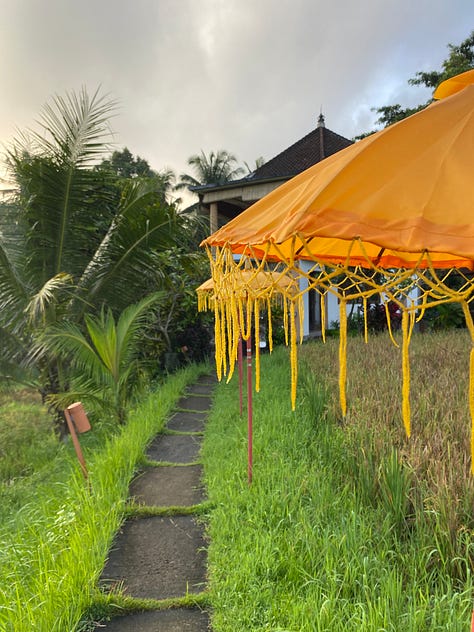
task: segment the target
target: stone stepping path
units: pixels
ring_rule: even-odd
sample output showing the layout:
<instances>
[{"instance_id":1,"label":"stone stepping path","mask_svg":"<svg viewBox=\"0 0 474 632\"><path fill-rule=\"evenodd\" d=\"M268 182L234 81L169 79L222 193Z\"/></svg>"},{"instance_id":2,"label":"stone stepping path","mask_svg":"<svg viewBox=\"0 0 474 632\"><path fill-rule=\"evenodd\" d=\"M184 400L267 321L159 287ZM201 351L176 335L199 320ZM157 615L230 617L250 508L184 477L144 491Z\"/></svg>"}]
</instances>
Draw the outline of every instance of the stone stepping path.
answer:
<instances>
[{"instance_id":1,"label":"stone stepping path","mask_svg":"<svg viewBox=\"0 0 474 632\"><path fill-rule=\"evenodd\" d=\"M147 458L153 461L171 463L179 465L194 463L198 460L201 444L201 437L192 435L159 435L150 445L146 453Z\"/></svg>"},{"instance_id":2,"label":"stone stepping path","mask_svg":"<svg viewBox=\"0 0 474 632\"><path fill-rule=\"evenodd\" d=\"M206 413L199 412L195 413L191 412L180 412L174 414L167 423L167 427L169 430L183 432L202 432L204 429L206 418Z\"/></svg>"},{"instance_id":3,"label":"stone stepping path","mask_svg":"<svg viewBox=\"0 0 474 632\"><path fill-rule=\"evenodd\" d=\"M154 467L139 475L132 483L130 489L131 499L138 504L148 506L189 506L198 504L205 500L204 490L198 481L202 479L202 465L193 465L186 467Z\"/></svg>"},{"instance_id":4,"label":"stone stepping path","mask_svg":"<svg viewBox=\"0 0 474 632\"><path fill-rule=\"evenodd\" d=\"M133 517L125 521L115 539L101 577L101 584L107 589L121 588L125 594L134 598L159 600L201 593L206 590L206 564L207 558L204 525L193 515ZM176 404L175 411L168 421L165 433L157 436L147 448L146 457L155 463L145 468L131 483L130 498L133 503L143 507L189 507L205 501L205 491L202 486L202 466L198 463L202 437L203 431L215 381L212 377L202 376ZM101 624L99 629L109 632L207 632L210 628L209 613L199 608L182 607L165 610L153 610L126 615Z\"/></svg>"},{"instance_id":5,"label":"stone stepping path","mask_svg":"<svg viewBox=\"0 0 474 632\"><path fill-rule=\"evenodd\" d=\"M182 609L145 612L127 616L120 619L116 619L112 628L110 623L104 628L116 632L185 632L208 631L208 616L206 612L196 609L184 608Z\"/></svg>"},{"instance_id":6,"label":"stone stepping path","mask_svg":"<svg viewBox=\"0 0 474 632\"><path fill-rule=\"evenodd\" d=\"M107 583L117 584L123 582L126 594L138 598L157 600L184 596L188 593L199 593L205 588L206 570L203 531L191 516L175 516L171 517L150 517L127 520L122 527L103 574L107 577ZM182 564L181 559L186 559L186 565Z\"/></svg>"}]
</instances>

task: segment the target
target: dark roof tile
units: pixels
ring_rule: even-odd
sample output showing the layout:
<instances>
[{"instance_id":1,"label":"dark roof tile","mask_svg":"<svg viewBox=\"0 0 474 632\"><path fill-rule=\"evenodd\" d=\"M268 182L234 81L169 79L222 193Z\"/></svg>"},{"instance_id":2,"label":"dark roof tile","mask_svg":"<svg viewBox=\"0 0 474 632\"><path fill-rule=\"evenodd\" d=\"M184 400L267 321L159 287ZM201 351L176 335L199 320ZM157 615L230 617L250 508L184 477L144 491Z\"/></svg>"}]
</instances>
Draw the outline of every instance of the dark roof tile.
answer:
<instances>
[{"instance_id":1,"label":"dark roof tile","mask_svg":"<svg viewBox=\"0 0 474 632\"><path fill-rule=\"evenodd\" d=\"M291 177L305 170L325 158L353 144L354 142L322 126L317 128L254 171L249 180L256 180L283 177Z\"/></svg>"}]
</instances>

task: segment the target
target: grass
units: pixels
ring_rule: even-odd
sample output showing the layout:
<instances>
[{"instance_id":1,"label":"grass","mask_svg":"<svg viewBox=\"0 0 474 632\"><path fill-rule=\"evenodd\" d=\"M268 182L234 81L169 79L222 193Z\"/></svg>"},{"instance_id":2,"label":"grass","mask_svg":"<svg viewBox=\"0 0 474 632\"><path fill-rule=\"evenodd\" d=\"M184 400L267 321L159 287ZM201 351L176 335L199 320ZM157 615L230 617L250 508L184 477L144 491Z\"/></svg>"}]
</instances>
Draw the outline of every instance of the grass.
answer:
<instances>
[{"instance_id":1,"label":"grass","mask_svg":"<svg viewBox=\"0 0 474 632\"><path fill-rule=\"evenodd\" d=\"M171 378L132 412L126 426L107 433L107 424L96 424L93 432L80 437L89 471L89 485L85 483L70 445L60 447L55 457L29 476L13 480L2 488L2 505L0 519L0 629L4 632L62 632L76 629L85 613L92 611L102 599L96 585L111 543L125 513L129 484L147 444L162 427L174 403L179 397L186 383L196 378L201 369L190 367Z\"/></svg>"},{"instance_id":2,"label":"grass","mask_svg":"<svg viewBox=\"0 0 474 632\"><path fill-rule=\"evenodd\" d=\"M203 456L209 501L193 509L209 522L209 592L199 596L199 604L212 607L214 632L265 631L280 632L467 631L472 608L473 522L473 485L470 470L467 383L469 341L465 332L417 335L412 342L413 436L406 440L401 421L400 353L382 336L374 337L367 346L358 338L349 339L348 389L349 413L342 421L337 406L337 340L305 345L300 351L301 366L297 410L290 412L289 365L285 348L263 357L261 392L254 395L254 483L248 487L246 418L240 418L236 377L229 385L219 384L205 434ZM107 422L93 424L93 432L80 437L90 473L90 485L85 485L70 444L49 443L49 430L37 408L23 415L11 414L16 440L0 425L5 440L21 449L4 473L0 511L0 630L7 632L89 630L91 618L119 612L191 605L196 601L145 602L99 591L96 584L114 534L124 516L163 510L127 504L128 485L136 469L144 463L143 448L161 428L186 383L198 376L196 367L176 375L139 405L124 428L109 428ZM34 431L43 443L47 466L31 452L26 438ZM35 407L24 394L21 405Z\"/></svg>"},{"instance_id":3,"label":"grass","mask_svg":"<svg viewBox=\"0 0 474 632\"><path fill-rule=\"evenodd\" d=\"M59 451L60 447L52 431L51 421L44 408L40 403L37 395L30 390L22 389L14 392L3 390L0 394L0 482L11 485L18 478L29 476L40 469L45 462L55 458Z\"/></svg>"},{"instance_id":4,"label":"grass","mask_svg":"<svg viewBox=\"0 0 474 632\"><path fill-rule=\"evenodd\" d=\"M289 402L289 368L285 350L280 349L271 356L262 358L262 389L254 398L254 482L250 488L246 481L246 421L238 415L238 390L235 382L219 388L206 433L203 455L210 502L215 506L210 513L209 572L214 631L332 632L363 631L459 631L468 629L472 607L471 553L474 547L470 523L463 522L462 513L456 516L456 530L452 531L449 493L446 505L427 494L432 480L440 480L440 472L432 471L434 463L423 465L430 473L425 483L421 477L423 471L408 461L409 447L400 432L399 395L397 391L398 367L390 358L385 365L377 348L362 346L356 357L358 373L349 386L352 416L341 425L336 408L337 346L314 344L303 348L306 367L302 372L297 410L292 414ZM456 499L456 507L466 503L471 489L469 484ZM444 396L444 408L448 417L461 402L449 402ZM430 454L440 455L434 447L441 444L436 436ZM444 463L446 483L454 478ZM386 384L380 392L374 387L379 380ZM364 435L362 427L368 425L369 438ZM452 338L439 344L451 345ZM430 349L436 341L428 338ZM429 445L427 428L424 436Z\"/></svg>"},{"instance_id":5,"label":"grass","mask_svg":"<svg viewBox=\"0 0 474 632\"><path fill-rule=\"evenodd\" d=\"M380 490L380 464L395 448L411 479L407 493L412 512L423 516L433 529L438 524L444 543L440 555L455 558L464 554L463 548L457 550L457 543L464 530L474 530L474 479L470 470L470 421L468 401L468 385L470 340L467 330L454 330L444 332L414 335L411 346L411 379L412 435L410 439L406 438L401 420L401 352L391 344L386 335L374 336L367 346L361 338L350 338L348 346L348 415L343 425L351 474L362 481L362 489L368 497L378 497ZM316 344L304 346L301 350L301 359L327 388L329 393L330 417L339 417L337 389L337 340L330 340L326 345ZM459 572L464 573L462 562Z\"/></svg>"}]
</instances>

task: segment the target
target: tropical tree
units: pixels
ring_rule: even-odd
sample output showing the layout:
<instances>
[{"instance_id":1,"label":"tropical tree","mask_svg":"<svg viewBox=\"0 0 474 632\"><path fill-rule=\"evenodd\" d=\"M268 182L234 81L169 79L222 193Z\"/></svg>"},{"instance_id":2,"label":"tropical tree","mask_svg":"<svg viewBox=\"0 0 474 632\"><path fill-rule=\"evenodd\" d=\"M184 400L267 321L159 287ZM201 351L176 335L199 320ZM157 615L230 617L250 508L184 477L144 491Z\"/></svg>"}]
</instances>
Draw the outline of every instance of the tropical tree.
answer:
<instances>
[{"instance_id":1,"label":"tropical tree","mask_svg":"<svg viewBox=\"0 0 474 632\"><path fill-rule=\"evenodd\" d=\"M21 135L9 152L7 158L16 193L0 211L0 367L5 373L10 367L25 366L32 370L43 397L66 390L71 377L69 364L44 343L44 332L62 322L82 324L85 314L98 314L106 305L117 318L121 311L147 294L144 281L155 265L155 255L179 241L184 222L174 205L165 202L151 179L130 179L117 188L115 180L106 171L97 171L93 167L109 147L110 134L109 119L116 103L96 92L91 98L84 89L79 93L57 98L44 108L40 122L41 130Z\"/></svg>"},{"instance_id":2,"label":"tropical tree","mask_svg":"<svg viewBox=\"0 0 474 632\"><path fill-rule=\"evenodd\" d=\"M122 311L116 322L111 309L102 308L97 316L85 315L86 333L75 323L63 322L49 329L46 333L44 341L50 351L54 350L61 357L68 358L73 371L72 376L71 391L65 394L55 394L53 398L59 408L64 408L71 402L71 397L98 406L106 411L112 411L116 420L121 424L125 421L127 408L136 391L142 364L139 360L142 334L151 306L162 299L162 293L155 293Z\"/></svg>"},{"instance_id":3,"label":"tropical tree","mask_svg":"<svg viewBox=\"0 0 474 632\"><path fill-rule=\"evenodd\" d=\"M244 162L245 167L247 170L248 174L252 174L253 172L261 167L265 164L265 159L262 157L264 156L260 156L255 159L254 166L250 165L246 162Z\"/></svg>"},{"instance_id":4,"label":"tropical tree","mask_svg":"<svg viewBox=\"0 0 474 632\"><path fill-rule=\"evenodd\" d=\"M97 168L110 171L123 178L150 177L157 175L156 171L152 170L148 162L139 156L134 156L126 146L121 151L115 150L109 158L104 158Z\"/></svg>"},{"instance_id":5,"label":"tropical tree","mask_svg":"<svg viewBox=\"0 0 474 632\"><path fill-rule=\"evenodd\" d=\"M106 172L109 176L112 175L115 179L118 186L123 183L135 178L146 179L150 185L154 184L157 194L161 195L163 201L167 201L171 199L171 194L175 185L176 175L172 169L167 167L159 171L153 170L147 161L139 156L134 156L126 146L120 151L114 151L109 157L102 160L95 168L98 171ZM175 203L181 202L179 199L174 199Z\"/></svg>"},{"instance_id":6,"label":"tropical tree","mask_svg":"<svg viewBox=\"0 0 474 632\"><path fill-rule=\"evenodd\" d=\"M200 154L195 154L188 158L187 163L194 170L194 175L185 173L180 175L178 184L175 186L176 190L189 189L193 187L205 185L219 185L224 184L237 178L245 173L242 167L237 166L237 158L232 154L225 150L211 151L207 156L202 149Z\"/></svg>"}]
</instances>

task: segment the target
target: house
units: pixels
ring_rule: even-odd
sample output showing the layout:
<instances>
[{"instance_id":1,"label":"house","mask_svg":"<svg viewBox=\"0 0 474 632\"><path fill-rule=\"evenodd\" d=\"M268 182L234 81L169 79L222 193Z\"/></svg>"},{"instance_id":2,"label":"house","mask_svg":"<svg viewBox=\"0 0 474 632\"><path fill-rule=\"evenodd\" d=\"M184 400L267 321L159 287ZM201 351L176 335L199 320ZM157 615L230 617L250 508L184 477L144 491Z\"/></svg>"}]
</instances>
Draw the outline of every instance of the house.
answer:
<instances>
[{"instance_id":1,"label":"house","mask_svg":"<svg viewBox=\"0 0 474 632\"><path fill-rule=\"evenodd\" d=\"M315 129L270 160L242 179L236 180L220 185L208 185L192 188L199 197L201 212L209 216L210 235L254 203L291 178L331 155L351 145L352 141L326 128L324 116L320 114ZM319 335L321 328L320 304L316 291L309 291L305 297L304 336ZM340 317L336 298L329 295L326 304L326 321L329 324Z\"/></svg>"}]
</instances>

